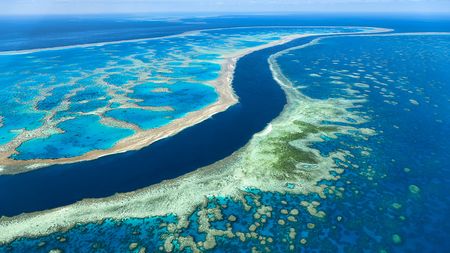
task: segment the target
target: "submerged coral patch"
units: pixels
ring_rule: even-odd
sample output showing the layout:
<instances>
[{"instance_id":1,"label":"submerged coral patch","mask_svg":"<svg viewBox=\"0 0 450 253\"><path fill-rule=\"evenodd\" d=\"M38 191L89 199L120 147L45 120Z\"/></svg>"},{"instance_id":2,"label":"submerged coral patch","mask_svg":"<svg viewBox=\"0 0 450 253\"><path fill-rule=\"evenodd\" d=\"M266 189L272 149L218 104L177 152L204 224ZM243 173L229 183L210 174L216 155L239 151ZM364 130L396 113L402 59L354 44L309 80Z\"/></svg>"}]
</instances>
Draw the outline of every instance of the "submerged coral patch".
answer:
<instances>
[{"instance_id":1,"label":"submerged coral patch","mask_svg":"<svg viewBox=\"0 0 450 253\"><path fill-rule=\"evenodd\" d=\"M100 123L100 117L92 115L88 116L83 116L62 122L56 126L61 130L59 132L49 133L49 136L44 138L37 138L23 143L17 148L18 154L12 156L16 159L24 160L45 158L48 159L54 159L62 157L70 157L80 155L95 149L107 149L113 146L116 139L125 137L133 134L133 130L108 127Z\"/></svg>"},{"instance_id":2,"label":"submerged coral patch","mask_svg":"<svg viewBox=\"0 0 450 253\"><path fill-rule=\"evenodd\" d=\"M216 29L192 32L168 37L65 47L14 52L5 52L0 55L0 80L6 88L0 95L0 101L4 105L0 109L1 124L0 129L0 161L10 173L17 173L14 168L20 167L20 172L36 167L35 163L44 164L63 163L94 159L104 155L145 147L155 141L175 133L231 106L237 100L230 86L235 63L238 58L252 51L291 40L306 34L372 31L372 28L331 27L303 28L299 27L249 28ZM81 132L99 128L99 124L110 133L108 139L97 138L94 143L91 138L95 133L88 138L77 138ZM97 116L100 120L84 121L83 117ZM101 145L96 142L105 140L105 144ZM83 126L76 124L83 120ZM60 145L62 141L68 145Z\"/></svg>"},{"instance_id":3,"label":"submerged coral patch","mask_svg":"<svg viewBox=\"0 0 450 253\"><path fill-rule=\"evenodd\" d=\"M448 221L445 207L449 205L447 176L449 171L444 165L449 155L450 142L445 134L448 124L448 95L446 83L448 79L449 37L434 35L337 37L322 39L308 45L280 52L270 58L273 75L288 95L288 103L283 112L263 131L253 136L249 143L230 157L177 179L130 193L93 201L86 200L70 206L45 212L0 219L0 227L18 236L0 236L6 243L0 250L19 252L32 250L46 252L57 249L69 251L78 248L101 251L172 252L237 251L241 252L362 251L380 252L413 251L419 249L428 252L436 252L436 244L426 240L431 234L441 248L448 248L447 235ZM331 83L326 77L317 83L308 71L327 77L340 74L343 84ZM434 153L425 155L421 145L430 145ZM406 56L414 60L418 52L424 62L410 61L403 62ZM385 103L386 96L398 104ZM55 229L55 224L61 225L65 230ZM419 103L411 105L411 98ZM422 122L415 122L419 114ZM320 65L317 59L326 59ZM427 106L431 101L437 106ZM37 229L31 224L40 224ZM319 88L328 96L318 92Z\"/></svg>"}]
</instances>

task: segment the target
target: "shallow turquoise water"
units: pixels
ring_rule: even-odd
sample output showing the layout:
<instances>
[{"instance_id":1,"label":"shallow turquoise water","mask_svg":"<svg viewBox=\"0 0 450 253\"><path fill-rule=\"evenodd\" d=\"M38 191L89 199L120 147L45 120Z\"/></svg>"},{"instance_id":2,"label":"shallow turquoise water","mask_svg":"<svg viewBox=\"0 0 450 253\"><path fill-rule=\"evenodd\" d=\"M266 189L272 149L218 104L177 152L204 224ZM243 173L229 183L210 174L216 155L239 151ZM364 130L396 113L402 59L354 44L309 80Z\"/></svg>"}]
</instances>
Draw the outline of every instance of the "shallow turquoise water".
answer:
<instances>
[{"instance_id":1,"label":"shallow turquoise water","mask_svg":"<svg viewBox=\"0 0 450 253\"><path fill-rule=\"evenodd\" d=\"M11 110L6 110L2 116L1 120L2 124L2 127L0 127L0 145L6 144L18 135L21 131L21 129L30 130L36 129L43 124L39 121L44 114L43 113L30 111L26 107L15 104L18 106Z\"/></svg>"},{"instance_id":2,"label":"shallow turquoise water","mask_svg":"<svg viewBox=\"0 0 450 253\"><path fill-rule=\"evenodd\" d=\"M21 159L26 160L30 159L45 158L51 159L65 157L70 157L82 155L92 150L98 150L111 148L118 139L124 138L133 134L134 130L109 127L100 123L100 116L89 115L91 116L80 116L76 118L62 122L58 126L64 133L51 134L48 138L39 138L26 142L18 148L19 154L14 156L15 159Z\"/></svg>"},{"instance_id":3,"label":"shallow turquoise water","mask_svg":"<svg viewBox=\"0 0 450 253\"><path fill-rule=\"evenodd\" d=\"M284 71L308 97L319 99L338 98L363 99L353 111L369 120L359 126L374 129L378 133L367 140L356 139L349 136L341 136L336 140L324 138L325 142L314 144L325 156L337 149L350 150L352 155L344 165L354 168L345 172L342 179L335 185L347 188L343 199L322 202L325 211L329 217L320 226L320 231L325 231L336 222L335 217L342 216L346 221L332 230L333 236L320 236L314 247L332 247L343 252L365 250L369 251L406 252L438 252L450 249L446 233L450 228L448 215L450 200L446 193L450 190L448 177L449 169L445 162L450 158L450 138L448 134L450 127L450 100L449 85L450 75L447 70L450 66L450 35L404 35L397 36L340 37L321 40L317 45L291 52L279 59ZM336 124L327 120L326 124ZM353 182L348 187L346 181Z\"/></svg>"},{"instance_id":4,"label":"shallow turquoise water","mask_svg":"<svg viewBox=\"0 0 450 253\"><path fill-rule=\"evenodd\" d=\"M160 127L167 124L169 122L174 118L170 112L164 111L152 111L134 108L129 108L125 109L117 109L111 110L106 113L106 116L115 118L124 121L134 124L145 130L156 128Z\"/></svg>"},{"instance_id":5,"label":"shallow turquoise water","mask_svg":"<svg viewBox=\"0 0 450 253\"><path fill-rule=\"evenodd\" d=\"M5 105L0 110L1 121L0 130L0 148L5 148L11 153L20 152L9 157L16 159L75 157L98 148L111 147L126 136L121 128L112 128L112 125L103 125L110 131L116 129L117 133L110 135L105 146L93 145L90 140L84 139L75 140L69 137L81 135L88 129L96 129L102 123L85 121L86 127L79 128L75 127L78 118L86 115L109 116L148 129L162 126L193 111L199 110L217 101L218 97L215 90L207 83L218 78L224 55L268 43L292 34L349 32L363 30L358 28L237 28L233 29L203 31L190 35L99 45L91 45L15 54L0 55L0 80L2 87L0 102ZM58 152L38 147L45 138L45 147L58 146L62 138L69 143L65 146L60 146ZM157 88L168 88L170 92L157 92L147 89L150 83ZM31 139L17 134L24 131L36 130ZM157 112L165 108L149 108L144 106L172 108L165 113ZM63 134L57 126L65 126ZM142 115L152 115L148 119ZM13 112L5 108L14 108Z\"/></svg>"},{"instance_id":6,"label":"shallow turquoise water","mask_svg":"<svg viewBox=\"0 0 450 253\"><path fill-rule=\"evenodd\" d=\"M169 92L148 92L153 89L151 84L145 84L136 87L130 97L133 98L142 100L142 102L137 102L138 105L143 106L170 106L175 110L172 114L181 116L188 112L200 109L206 104L210 104L219 99L213 87L198 83L180 82L154 88L167 88Z\"/></svg>"},{"instance_id":7,"label":"shallow turquoise water","mask_svg":"<svg viewBox=\"0 0 450 253\"><path fill-rule=\"evenodd\" d=\"M258 202L273 208L270 217L262 215L268 221L256 229L257 235L273 238L273 243L262 244L259 239L250 238L242 243L238 237L230 238L217 236L217 245L211 252L249 252L254 247L263 251L268 244L273 252L287 252L291 244L295 245L295 252L443 252L450 249L447 232L450 228L448 214L450 203L447 159L450 159L450 140L448 134L450 128L449 83L450 36L419 35L413 36L389 36L343 37L323 39L317 45L292 51L278 58L278 62L284 73L304 94L313 99L343 98L354 101L359 106L349 109L358 115L366 118L367 122L359 124L350 118L347 123L324 120L324 125L349 125L374 129L377 133L366 140L358 131L335 138L323 137L324 141L312 144L324 157L339 149L350 152L345 161L336 159L336 164L346 170L337 182L323 181L319 183L344 188L342 199L329 192L326 201L315 194L299 195L261 192L256 189L248 189L244 196L250 208L247 212L242 202L221 197L210 198L189 217L191 224L175 233L179 235L189 235L198 241L205 241L207 233L198 231L201 210L219 208L223 218L211 215L211 228L225 230L228 222L223 217L237 216L231 227L232 232L248 232L250 224L254 222ZM160 251L166 238L174 233L161 228L160 224L177 223L177 218L173 216L140 219L129 218L121 221L107 220L100 224L79 225L68 231L33 239L20 239L0 249L16 252L30 251L45 252L56 248L68 251L92 252L127 251L131 243L137 243L135 253L144 247L148 250ZM327 213L323 219L312 216L298 204L304 200L321 202L318 209ZM299 214L295 220L279 226L278 219L288 220L288 214L284 214L282 209L290 210L299 209ZM174 240L174 251L191 251ZM292 228L297 232L293 238L289 236ZM307 239L305 244L300 243L301 239ZM308 223L314 224L313 230Z\"/></svg>"}]
</instances>

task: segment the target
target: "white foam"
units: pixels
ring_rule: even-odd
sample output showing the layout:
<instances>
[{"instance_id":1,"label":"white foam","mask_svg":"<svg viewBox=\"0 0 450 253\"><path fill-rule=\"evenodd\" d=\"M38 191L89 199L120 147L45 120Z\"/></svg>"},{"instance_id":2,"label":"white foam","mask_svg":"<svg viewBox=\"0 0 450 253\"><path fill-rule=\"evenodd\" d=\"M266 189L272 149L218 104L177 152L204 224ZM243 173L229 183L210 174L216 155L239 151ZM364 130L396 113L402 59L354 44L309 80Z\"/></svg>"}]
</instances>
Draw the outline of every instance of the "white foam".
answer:
<instances>
[{"instance_id":1,"label":"white foam","mask_svg":"<svg viewBox=\"0 0 450 253\"><path fill-rule=\"evenodd\" d=\"M269 123L264 130L254 135L263 136L265 136L269 134L272 130L273 128L271 123Z\"/></svg>"}]
</instances>

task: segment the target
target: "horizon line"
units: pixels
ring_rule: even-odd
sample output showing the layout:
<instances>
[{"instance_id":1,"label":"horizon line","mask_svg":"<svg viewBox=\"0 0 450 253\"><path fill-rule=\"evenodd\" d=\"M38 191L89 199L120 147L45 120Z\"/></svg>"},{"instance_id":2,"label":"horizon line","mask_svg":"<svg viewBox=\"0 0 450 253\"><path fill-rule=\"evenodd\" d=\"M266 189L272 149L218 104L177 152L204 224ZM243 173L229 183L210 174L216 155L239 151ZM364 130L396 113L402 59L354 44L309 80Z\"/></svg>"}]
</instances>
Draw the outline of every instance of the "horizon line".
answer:
<instances>
[{"instance_id":1,"label":"horizon line","mask_svg":"<svg viewBox=\"0 0 450 253\"><path fill-rule=\"evenodd\" d=\"M47 16L100 16L123 15L165 15L193 15L194 17L199 15L216 16L230 16L237 15L235 16L249 15L253 16L278 15L285 15L289 16L302 15L312 15L316 14L327 15L331 14L342 15L356 15L354 16L371 14L376 15L392 15L398 14L402 15L415 14L413 15L421 14L422 16L433 15L442 15L450 17L450 10L419 11L413 10L397 11L399 10L385 11L372 11L368 10L350 11L330 11L326 10L322 11L309 11L279 11L275 12L271 11L223 11L225 12L217 11L185 11L181 12L177 11L162 11L124 12L89 12L69 13L71 12L63 13L5 13L0 13L0 17L21 16L40 16L38 17Z\"/></svg>"}]
</instances>

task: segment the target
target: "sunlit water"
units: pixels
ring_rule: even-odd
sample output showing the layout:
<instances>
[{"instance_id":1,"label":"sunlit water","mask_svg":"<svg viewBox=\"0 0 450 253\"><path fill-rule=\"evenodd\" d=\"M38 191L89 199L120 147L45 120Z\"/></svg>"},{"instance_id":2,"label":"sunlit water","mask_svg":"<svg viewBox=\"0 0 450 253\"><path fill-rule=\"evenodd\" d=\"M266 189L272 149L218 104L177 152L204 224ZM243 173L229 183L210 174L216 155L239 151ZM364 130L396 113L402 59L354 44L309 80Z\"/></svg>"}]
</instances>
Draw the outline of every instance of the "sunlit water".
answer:
<instances>
[{"instance_id":1,"label":"sunlit water","mask_svg":"<svg viewBox=\"0 0 450 253\"><path fill-rule=\"evenodd\" d=\"M115 146L117 142L138 132L159 128L194 111L199 110L217 101L218 96L211 83L219 77L224 58L244 52L249 49L279 40L288 35L312 33L325 33L357 31L351 28L263 28L251 29L239 28L235 29L195 32L188 35L118 43L80 46L23 52L12 52L0 56L0 82L2 83L0 97L0 148L2 158L20 160L69 158L81 156L91 151L109 149ZM88 131L78 126L85 125Z\"/></svg>"},{"instance_id":2,"label":"sunlit water","mask_svg":"<svg viewBox=\"0 0 450 253\"><path fill-rule=\"evenodd\" d=\"M268 249L278 252L294 251L307 252L318 250L332 252L435 252L450 249L447 233L450 229L450 222L447 215L450 211L448 168L446 162L450 157L449 119L450 107L449 79L450 35L423 35L347 37L326 38L311 46L286 52L277 58L277 62L285 75L299 91L313 101L344 101L351 118L338 122L327 118L322 121L322 127L352 127L346 134L333 135L324 130L320 141L311 145L324 157L337 150L346 150L346 158L334 162L344 170L337 181L323 181L319 184L335 186L327 190L326 199L316 194L302 195L273 193L250 189L245 193L244 201L223 197L211 198L189 217L189 227L179 230L170 225L179 222L176 216L154 217L144 219L108 220L98 223L77 226L66 231L34 239L22 239L5 246L1 250L48 252L54 250L89 252L131 251L138 252L193 250L188 244L192 241L199 250L210 249L217 252L241 251L248 252L254 249L264 252ZM372 129L372 134L365 134L361 129ZM211 235L216 238L214 245L209 244ZM288 182L286 188L295 187Z\"/></svg>"},{"instance_id":3,"label":"sunlit water","mask_svg":"<svg viewBox=\"0 0 450 253\"><path fill-rule=\"evenodd\" d=\"M448 238L450 222L447 216L450 211L448 168L446 162L450 157L450 142L448 132L450 125L449 99L450 35L416 35L412 36L383 36L330 38L321 40L317 45L290 51L278 57L277 61L282 71L299 91L313 101L344 100L343 106L353 117L338 121L324 117L322 127L352 127L352 132L335 136L328 129L319 134L323 141L312 144L325 157L339 149L348 153L344 160L336 160L336 165L344 169L338 181L324 181L320 183L329 186L326 200L316 194L300 195L263 192L250 188L244 195L245 201L224 197L210 198L190 215L188 228L174 229L179 220L177 216L151 217L143 219L107 220L96 223L79 225L66 231L31 239L26 237L0 247L0 252L119 252L188 251L210 249L217 252L248 252L252 250L279 252L295 251L300 252L323 251L336 252L443 252L450 249ZM111 116L126 121L135 120L143 129L166 123L166 117L159 117L157 121L147 122L140 119L149 117L147 110L128 108L126 114L117 109L121 104L109 103ZM95 114L60 123L75 128L88 122L93 133L106 133L114 141L132 133L128 129L114 131L98 122ZM111 144L104 139L96 142L96 134L80 146L65 151L51 152L53 156L70 156L83 153L90 149L102 149ZM67 110L59 114L96 110L105 106L105 99L95 99L87 104L70 101L73 112ZM21 118L17 117L14 123L31 129L39 127L39 121L45 114L33 112ZM66 90L52 90L56 95L45 99L41 106L51 108L53 99L57 100ZM108 81L117 83L119 88L131 79L110 74ZM136 96L149 95L144 92L155 84L144 84L134 88ZM18 133L7 128L0 137L10 140ZM286 179L286 189L303 184ZM32 142L28 147L37 157L48 153L32 149ZM94 98L105 96L100 89L94 89ZM208 61L218 56L207 55L197 60ZM374 133L364 134L357 129L372 129ZM28 110L26 102L24 107L14 107L24 111ZM149 111L151 115L170 113ZM215 244L210 243L210 237L216 238ZM156 99L151 92L153 101L165 101ZM195 241L195 247L186 246ZM79 93L81 101L85 94ZM177 86L182 90L184 83Z\"/></svg>"}]
</instances>

